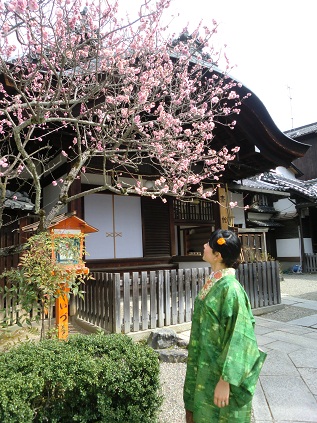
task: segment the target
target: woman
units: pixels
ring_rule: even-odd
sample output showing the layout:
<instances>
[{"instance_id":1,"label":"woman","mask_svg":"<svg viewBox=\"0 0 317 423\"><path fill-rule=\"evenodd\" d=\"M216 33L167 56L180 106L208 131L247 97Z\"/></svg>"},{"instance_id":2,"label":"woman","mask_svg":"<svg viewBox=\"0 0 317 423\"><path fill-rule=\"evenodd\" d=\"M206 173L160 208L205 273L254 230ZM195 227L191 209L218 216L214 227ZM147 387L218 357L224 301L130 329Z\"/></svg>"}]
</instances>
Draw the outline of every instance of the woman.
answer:
<instances>
[{"instance_id":1,"label":"woman","mask_svg":"<svg viewBox=\"0 0 317 423\"><path fill-rule=\"evenodd\" d=\"M234 263L238 260L241 249L240 240L234 232L226 230L216 230L211 236L209 242L204 245L204 252L203 259L211 265L212 271L204 286L196 298L192 323L191 336L188 351L187 369L184 388L184 399L187 423L249 423L251 419L251 402L259 374L265 358L266 354L259 350L254 332L254 320L247 295L235 276Z\"/></svg>"}]
</instances>

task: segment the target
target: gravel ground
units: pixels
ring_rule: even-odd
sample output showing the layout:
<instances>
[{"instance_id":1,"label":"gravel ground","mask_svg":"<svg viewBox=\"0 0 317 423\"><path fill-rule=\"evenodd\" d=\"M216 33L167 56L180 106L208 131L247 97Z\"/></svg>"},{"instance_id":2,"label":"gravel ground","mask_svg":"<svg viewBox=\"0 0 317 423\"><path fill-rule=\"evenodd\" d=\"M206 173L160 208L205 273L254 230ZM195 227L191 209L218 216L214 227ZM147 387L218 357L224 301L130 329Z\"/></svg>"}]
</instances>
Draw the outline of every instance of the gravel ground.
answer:
<instances>
[{"instance_id":1,"label":"gravel ground","mask_svg":"<svg viewBox=\"0 0 317 423\"><path fill-rule=\"evenodd\" d=\"M283 275L281 282L281 291L282 295L286 295L294 297L317 301L317 274L291 274L289 275Z\"/></svg>"},{"instance_id":2,"label":"gravel ground","mask_svg":"<svg viewBox=\"0 0 317 423\"><path fill-rule=\"evenodd\" d=\"M317 275L306 275L301 274L297 275L292 274L290 275L284 275L281 281L281 290L282 296L288 296L310 300L317 301ZM315 310L308 309L285 305L282 309L263 315L261 316L271 319L286 322L311 315L316 314Z\"/></svg>"},{"instance_id":3,"label":"gravel ground","mask_svg":"<svg viewBox=\"0 0 317 423\"><path fill-rule=\"evenodd\" d=\"M161 376L162 392L164 396L164 400L160 416L160 423L184 423L185 421L182 394L186 368L186 364L182 363L161 363ZM281 292L284 297L284 295L317 301L317 275L303 275L291 274L289 275L283 275L283 280L281 280ZM316 314L316 311L301 309L294 307L285 306L284 308L275 312L268 313L261 316L285 322L312 314ZM254 421L252 417L252 422Z\"/></svg>"},{"instance_id":4,"label":"gravel ground","mask_svg":"<svg viewBox=\"0 0 317 423\"><path fill-rule=\"evenodd\" d=\"M164 363L162 362L160 366L161 372L161 376L162 392L164 396L164 401L160 418L160 423L185 423L184 406L182 397L183 391L183 387L186 369L186 363Z\"/></svg>"}]
</instances>

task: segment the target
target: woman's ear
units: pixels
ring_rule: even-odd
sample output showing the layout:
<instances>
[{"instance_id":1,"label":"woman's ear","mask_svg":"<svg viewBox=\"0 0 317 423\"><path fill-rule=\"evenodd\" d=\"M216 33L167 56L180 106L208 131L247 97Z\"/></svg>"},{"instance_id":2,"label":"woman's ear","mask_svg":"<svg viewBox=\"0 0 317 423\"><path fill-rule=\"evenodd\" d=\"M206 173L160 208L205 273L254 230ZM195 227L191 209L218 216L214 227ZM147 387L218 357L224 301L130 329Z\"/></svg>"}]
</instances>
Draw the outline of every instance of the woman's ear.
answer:
<instances>
[{"instance_id":1,"label":"woman's ear","mask_svg":"<svg viewBox=\"0 0 317 423\"><path fill-rule=\"evenodd\" d=\"M215 254L216 257L218 262L222 262L223 261L221 253L217 251Z\"/></svg>"}]
</instances>

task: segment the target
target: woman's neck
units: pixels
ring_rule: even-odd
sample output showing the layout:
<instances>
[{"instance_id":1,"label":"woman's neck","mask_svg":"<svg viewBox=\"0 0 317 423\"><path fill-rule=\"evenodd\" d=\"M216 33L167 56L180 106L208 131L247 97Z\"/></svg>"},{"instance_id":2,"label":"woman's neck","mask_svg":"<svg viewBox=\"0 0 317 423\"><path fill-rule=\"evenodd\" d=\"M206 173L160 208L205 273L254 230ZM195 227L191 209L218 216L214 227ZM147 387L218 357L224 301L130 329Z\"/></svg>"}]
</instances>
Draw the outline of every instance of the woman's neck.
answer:
<instances>
[{"instance_id":1,"label":"woman's neck","mask_svg":"<svg viewBox=\"0 0 317 423\"><path fill-rule=\"evenodd\" d=\"M220 270L226 269L228 267L223 263L215 263L212 267L212 271L215 272L219 271Z\"/></svg>"}]
</instances>

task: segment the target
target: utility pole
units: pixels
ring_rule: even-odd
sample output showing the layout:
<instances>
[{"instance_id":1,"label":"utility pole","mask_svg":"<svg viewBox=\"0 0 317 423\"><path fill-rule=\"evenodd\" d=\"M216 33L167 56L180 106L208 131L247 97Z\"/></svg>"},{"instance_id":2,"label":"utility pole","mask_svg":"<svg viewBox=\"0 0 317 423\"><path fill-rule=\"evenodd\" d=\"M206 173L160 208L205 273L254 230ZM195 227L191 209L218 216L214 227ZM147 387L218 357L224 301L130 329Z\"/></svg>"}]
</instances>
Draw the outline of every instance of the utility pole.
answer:
<instances>
[{"instance_id":1,"label":"utility pole","mask_svg":"<svg viewBox=\"0 0 317 423\"><path fill-rule=\"evenodd\" d=\"M295 128L294 127L293 122L293 116L292 103L291 88L292 87L288 86L287 87L289 94L290 105L291 117L291 129Z\"/></svg>"}]
</instances>

